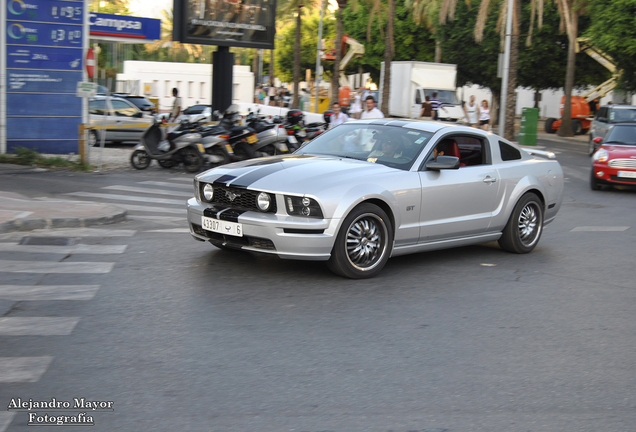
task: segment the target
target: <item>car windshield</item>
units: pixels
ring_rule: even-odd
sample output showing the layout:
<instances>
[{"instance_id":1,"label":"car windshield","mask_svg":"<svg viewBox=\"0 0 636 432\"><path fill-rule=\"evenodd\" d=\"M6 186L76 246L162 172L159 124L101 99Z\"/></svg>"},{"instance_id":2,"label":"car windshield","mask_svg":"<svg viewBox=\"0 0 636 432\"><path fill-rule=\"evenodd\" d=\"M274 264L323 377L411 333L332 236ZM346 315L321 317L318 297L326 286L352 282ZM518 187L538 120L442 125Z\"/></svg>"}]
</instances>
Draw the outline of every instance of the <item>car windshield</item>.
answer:
<instances>
[{"instance_id":1,"label":"car windshield","mask_svg":"<svg viewBox=\"0 0 636 432\"><path fill-rule=\"evenodd\" d=\"M153 106L153 104L149 101L144 98L131 97L129 98L125 98L128 100L138 107L142 108L144 107Z\"/></svg>"},{"instance_id":2,"label":"car windshield","mask_svg":"<svg viewBox=\"0 0 636 432\"><path fill-rule=\"evenodd\" d=\"M353 123L343 124L319 136L302 147L297 153L302 154L322 155L354 159L381 164L394 168L408 170L414 161L434 133L401 127L379 125L359 124Z\"/></svg>"},{"instance_id":3,"label":"car windshield","mask_svg":"<svg viewBox=\"0 0 636 432\"><path fill-rule=\"evenodd\" d=\"M454 105L458 104L456 96L454 91L448 90L424 89L425 96L430 96L428 97L433 98L433 93L436 92L438 93L437 98L440 102Z\"/></svg>"},{"instance_id":4,"label":"car windshield","mask_svg":"<svg viewBox=\"0 0 636 432\"><path fill-rule=\"evenodd\" d=\"M632 109L628 108L624 109L615 109L611 111L610 116L610 121L618 123L621 122L636 122L636 108Z\"/></svg>"},{"instance_id":5,"label":"car windshield","mask_svg":"<svg viewBox=\"0 0 636 432\"><path fill-rule=\"evenodd\" d=\"M616 125L609 132L605 141L605 144L616 144L625 145L636 146L636 126L628 125Z\"/></svg>"}]
</instances>

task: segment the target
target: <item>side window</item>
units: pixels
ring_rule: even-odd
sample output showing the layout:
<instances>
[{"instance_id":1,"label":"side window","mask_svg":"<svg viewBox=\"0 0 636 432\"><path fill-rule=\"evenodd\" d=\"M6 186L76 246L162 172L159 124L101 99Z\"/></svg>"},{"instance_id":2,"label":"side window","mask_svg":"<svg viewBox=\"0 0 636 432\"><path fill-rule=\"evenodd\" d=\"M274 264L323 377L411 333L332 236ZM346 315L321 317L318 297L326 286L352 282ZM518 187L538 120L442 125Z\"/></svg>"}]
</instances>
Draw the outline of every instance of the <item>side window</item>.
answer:
<instances>
[{"instance_id":1,"label":"side window","mask_svg":"<svg viewBox=\"0 0 636 432\"><path fill-rule=\"evenodd\" d=\"M602 107L597 114L597 120L602 121L606 121L607 117L607 107Z\"/></svg>"},{"instance_id":2,"label":"side window","mask_svg":"<svg viewBox=\"0 0 636 432\"><path fill-rule=\"evenodd\" d=\"M102 115L104 115L105 104L105 100L93 100L89 102L89 114Z\"/></svg>"},{"instance_id":3,"label":"side window","mask_svg":"<svg viewBox=\"0 0 636 432\"><path fill-rule=\"evenodd\" d=\"M419 89L416 89L415 92L415 104L421 105L422 104L421 95Z\"/></svg>"},{"instance_id":4,"label":"side window","mask_svg":"<svg viewBox=\"0 0 636 432\"><path fill-rule=\"evenodd\" d=\"M460 160L461 166L471 166L487 164L486 149L482 139L469 136L456 136L454 138L458 145L460 154Z\"/></svg>"},{"instance_id":5,"label":"side window","mask_svg":"<svg viewBox=\"0 0 636 432\"><path fill-rule=\"evenodd\" d=\"M502 160L505 161L518 160L522 158L520 151L513 147L499 140L499 146Z\"/></svg>"},{"instance_id":6,"label":"side window","mask_svg":"<svg viewBox=\"0 0 636 432\"><path fill-rule=\"evenodd\" d=\"M113 110L116 116L132 117L137 111L136 109L129 105L125 102L120 100L113 100L112 103Z\"/></svg>"}]
</instances>

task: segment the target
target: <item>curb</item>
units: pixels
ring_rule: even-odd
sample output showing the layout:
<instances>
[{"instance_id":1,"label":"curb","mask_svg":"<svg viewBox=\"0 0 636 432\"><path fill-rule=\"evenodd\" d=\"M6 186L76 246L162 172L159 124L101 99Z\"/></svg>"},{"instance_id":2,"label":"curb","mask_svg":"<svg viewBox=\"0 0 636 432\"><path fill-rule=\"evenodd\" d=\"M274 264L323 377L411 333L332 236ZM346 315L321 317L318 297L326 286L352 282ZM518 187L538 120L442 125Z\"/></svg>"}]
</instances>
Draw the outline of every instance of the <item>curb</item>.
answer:
<instances>
[{"instance_id":1,"label":"curb","mask_svg":"<svg viewBox=\"0 0 636 432\"><path fill-rule=\"evenodd\" d=\"M92 226L112 224L122 222L126 220L127 210L120 210L99 216L83 218L79 217L55 218L21 219L0 223L0 234L13 232L28 231L39 229L74 228L83 228Z\"/></svg>"}]
</instances>

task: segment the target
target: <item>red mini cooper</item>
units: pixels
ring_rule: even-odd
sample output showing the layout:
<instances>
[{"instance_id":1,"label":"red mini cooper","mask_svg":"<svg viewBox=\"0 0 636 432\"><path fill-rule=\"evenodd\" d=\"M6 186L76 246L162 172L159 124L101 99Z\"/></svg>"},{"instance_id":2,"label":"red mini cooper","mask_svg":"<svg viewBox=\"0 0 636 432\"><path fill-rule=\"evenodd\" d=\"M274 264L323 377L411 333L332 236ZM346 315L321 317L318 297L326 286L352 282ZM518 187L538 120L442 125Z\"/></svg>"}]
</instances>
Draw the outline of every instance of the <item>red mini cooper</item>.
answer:
<instances>
[{"instance_id":1,"label":"red mini cooper","mask_svg":"<svg viewBox=\"0 0 636 432\"><path fill-rule=\"evenodd\" d=\"M602 144L599 148L593 155L593 164L590 185L592 190L600 190L602 185L636 185L636 124L632 123L628 124L615 124L603 140L599 137L595 139L595 143Z\"/></svg>"}]
</instances>

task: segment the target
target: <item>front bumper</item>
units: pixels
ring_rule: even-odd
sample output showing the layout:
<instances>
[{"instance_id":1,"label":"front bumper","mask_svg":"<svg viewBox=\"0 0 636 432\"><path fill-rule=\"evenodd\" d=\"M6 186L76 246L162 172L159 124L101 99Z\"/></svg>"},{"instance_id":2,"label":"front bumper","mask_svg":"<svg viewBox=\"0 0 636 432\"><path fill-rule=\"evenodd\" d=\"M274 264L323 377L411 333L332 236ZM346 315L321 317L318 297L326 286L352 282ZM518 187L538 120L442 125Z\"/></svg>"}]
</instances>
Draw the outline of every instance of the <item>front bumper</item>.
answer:
<instances>
[{"instance_id":1,"label":"front bumper","mask_svg":"<svg viewBox=\"0 0 636 432\"><path fill-rule=\"evenodd\" d=\"M242 224L243 233L242 237L226 235L202 229L202 216L215 217L214 206L200 203L195 198L191 198L187 203L188 224L192 236L199 240L209 241L214 244L248 251L278 255L282 259L326 261L330 258L340 219L317 219L286 215L283 200L278 205L279 212L275 214L250 211L241 214L231 220Z\"/></svg>"},{"instance_id":2,"label":"front bumper","mask_svg":"<svg viewBox=\"0 0 636 432\"><path fill-rule=\"evenodd\" d=\"M605 184L625 185L627 186L632 185L636 185L636 178L618 177L619 171L625 171L636 172L636 170L628 168L617 168L611 167L606 164L593 163L593 172L596 179L598 183ZM599 174L601 171L603 174L599 176Z\"/></svg>"}]
</instances>

